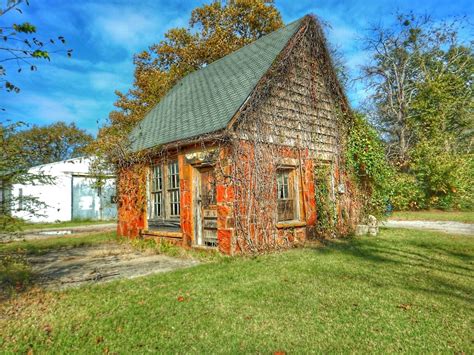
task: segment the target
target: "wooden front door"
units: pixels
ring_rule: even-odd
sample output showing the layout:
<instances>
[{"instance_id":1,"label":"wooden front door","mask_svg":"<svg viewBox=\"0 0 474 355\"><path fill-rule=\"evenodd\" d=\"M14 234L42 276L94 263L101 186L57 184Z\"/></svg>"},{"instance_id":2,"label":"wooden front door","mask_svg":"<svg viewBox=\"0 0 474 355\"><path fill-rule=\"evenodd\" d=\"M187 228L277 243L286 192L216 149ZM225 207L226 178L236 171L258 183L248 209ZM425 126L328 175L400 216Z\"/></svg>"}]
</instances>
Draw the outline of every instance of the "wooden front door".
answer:
<instances>
[{"instance_id":1,"label":"wooden front door","mask_svg":"<svg viewBox=\"0 0 474 355\"><path fill-rule=\"evenodd\" d=\"M199 184L196 208L197 228L197 239L196 241L198 245L214 247L217 246L217 215L216 192L216 181L213 167L209 168L199 169Z\"/></svg>"}]
</instances>

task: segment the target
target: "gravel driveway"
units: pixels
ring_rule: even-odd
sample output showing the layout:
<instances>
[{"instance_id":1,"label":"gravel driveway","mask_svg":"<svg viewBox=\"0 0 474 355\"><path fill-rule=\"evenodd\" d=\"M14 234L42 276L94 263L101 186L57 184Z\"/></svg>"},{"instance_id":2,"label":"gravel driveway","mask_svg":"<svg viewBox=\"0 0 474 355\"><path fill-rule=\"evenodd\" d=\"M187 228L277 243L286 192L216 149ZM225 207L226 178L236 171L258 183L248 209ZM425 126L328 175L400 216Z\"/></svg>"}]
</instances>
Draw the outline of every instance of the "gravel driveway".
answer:
<instances>
[{"instance_id":1,"label":"gravel driveway","mask_svg":"<svg viewBox=\"0 0 474 355\"><path fill-rule=\"evenodd\" d=\"M70 236L100 232L111 232L117 229L117 223L106 223L104 224L98 224L78 226L67 227L49 228L31 229L19 232L18 234L4 235L0 234L0 242L22 241L42 239L45 239L53 237Z\"/></svg>"},{"instance_id":2,"label":"gravel driveway","mask_svg":"<svg viewBox=\"0 0 474 355\"><path fill-rule=\"evenodd\" d=\"M388 228L396 228L413 229L428 230L439 231L452 234L469 235L474 236L474 224L470 224L458 222L444 221L402 221L390 220L382 223L382 226Z\"/></svg>"}]
</instances>

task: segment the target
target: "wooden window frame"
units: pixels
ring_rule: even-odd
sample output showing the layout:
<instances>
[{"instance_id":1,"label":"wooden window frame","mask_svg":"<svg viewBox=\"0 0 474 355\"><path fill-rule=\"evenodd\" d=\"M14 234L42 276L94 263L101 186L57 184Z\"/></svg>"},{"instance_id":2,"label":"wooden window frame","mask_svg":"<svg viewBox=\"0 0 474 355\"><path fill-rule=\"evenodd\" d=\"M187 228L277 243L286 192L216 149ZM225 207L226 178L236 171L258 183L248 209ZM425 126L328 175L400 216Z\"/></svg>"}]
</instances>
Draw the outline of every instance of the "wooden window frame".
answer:
<instances>
[{"instance_id":1,"label":"wooden window frame","mask_svg":"<svg viewBox=\"0 0 474 355\"><path fill-rule=\"evenodd\" d=\"M148 206L149 206L148 221L156 223L171 221L180 221L180 186L179 163L177 159L176 159L165 162L158 163L151 166L148 181ZM156 214L158 205L160 209L160 213Z\"/></svg>"},{"instance_id":2,"label":"wooden window frame","mask_svg":"<svg viewBox=\"0 0 474 355\"><path fill-rule=\"evenodd\" d=\"M173 160L167 164L167 183L166 188L168 200L168 211L167 215L170 219L175 218L179 218L180 214L180 188L179 165L177 160Z\"/></svg>"},{"instance_id":3,"label":"wooden window frame","mask_svg":"<svg viewBox=\"0 0 474 355\"><path fill-rule=\"evenodd\" d=\"M162 164L152 165L151 169L149 194L150 204L150 210L149 219L156 220L164 218L163 197L163 168ZM159 213L156 212L159 208Z\"/></svg>"},{"instance_id":4,"label":"wooden window frame","mask_svg":"<svg viewBox=\"0 0 474 355\"><path fill-rule=\"evenodd\" d=\"M299 219L298 206L298 200L299 194L297 180L297 172L295 168L282 167L284 168L278 168L276 172L276 190L277 204L277 222L282 222L295 221ZM286 214L281 212L283 204L285 209L291 206L291 212Z\"/></svg>"}]
</instances>

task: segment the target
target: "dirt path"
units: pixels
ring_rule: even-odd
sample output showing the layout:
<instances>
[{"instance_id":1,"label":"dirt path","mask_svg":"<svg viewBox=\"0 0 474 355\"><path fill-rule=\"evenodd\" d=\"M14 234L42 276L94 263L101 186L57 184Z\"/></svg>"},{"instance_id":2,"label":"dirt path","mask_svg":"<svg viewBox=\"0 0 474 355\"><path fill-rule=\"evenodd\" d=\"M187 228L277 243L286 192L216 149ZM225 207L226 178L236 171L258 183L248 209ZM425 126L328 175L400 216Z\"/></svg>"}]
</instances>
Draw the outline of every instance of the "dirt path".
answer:
<instances>
[{"instance_id":1,"label":"dirt path","mask_svg":"<svg viewBox=\"0 0 474 355\"><path fill-rule=\"evenodd\" d=\"M418 229L423 230L428 230L439 231L452 234L469 235L474 236L474 224L470 224L458 222L448 221L408 221L390 220L382 223L382 226L388 228Z\"/></svg>"},{"instance_id":2,"label":"dirt path","mask_svg":"<svg viewBox=\"0 0 474 355\"><path fill-rule=\"evenodd\" d=\"M181 259L134 250L130 246L113 243L108 243L94 246L55 250L42 255L29 256L28 260L32 267L36 282L41 286L54 289L60 289L70 287L76 287L82 285L100 283L123 278L131 278L193 266L198 264L198 260L188 259Z\"/></svg>"}]
</instances>

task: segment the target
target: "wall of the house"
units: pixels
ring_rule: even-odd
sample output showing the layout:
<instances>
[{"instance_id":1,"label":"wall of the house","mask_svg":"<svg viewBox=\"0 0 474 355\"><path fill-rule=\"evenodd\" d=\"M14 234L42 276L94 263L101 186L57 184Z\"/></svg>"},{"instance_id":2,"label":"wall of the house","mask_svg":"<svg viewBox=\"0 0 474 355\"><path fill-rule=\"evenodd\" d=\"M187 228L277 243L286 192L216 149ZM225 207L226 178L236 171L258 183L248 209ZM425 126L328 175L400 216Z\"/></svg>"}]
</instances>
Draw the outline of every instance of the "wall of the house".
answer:
<instances>
[{"instance_id":1,"label":"wall of the house","mask_svg":"<svg viewBox=\"0 0 474 355\"><path fill-rule=\"evenodd\" d=\"M136 238L142 230L146 229L147 225L146 217L147 207L147 184L148 164L139 163L119 167L117 170L118 214L117 235L130 238Z\"/></svg>"},{"instance_id":2,"label":"wall of the house","mask_svg":"<svg viewBox=\"0 0 474 355\"><path fill-rule=\"evenodd\" d=\"M285 147L275 151L283 163L291 162L297 171L298 183L298 206L299 224L284 223L276 224L276 208L275 165L264 164L267 170L274 173L268 176L267 184L254 188L252 178L257 171L245 171L245 166L251 167L253 146L246 141L238 140L231 144L208 147L189 147L171 155L165 154L147 163L124 168L119 174L119 188L120 189L118 235L134 238L138 236L161 239L186 247L196 246L197 241L196 200L197 179L200 167L190 162L196 153L204 152L208 149L217 149L219 153L214 166L216 177L216 197L218 249L223 253L230 254L248 251L244 235L248 235L260 244L259 251L287 247L305 240L307 228L314 225L316 218L314 198L314 181L312 176L313 160L308 157L308 153ZM146 186L151 164L156 164L171 159L177 159L179 164L180 180L180 231L169 231L149 226L147 220L148 207ZM238 156L234 155L236 146L246 151L240 151ZM268 218L255 219L255 212L262 217L268 216ZM254 222L245 224L249 217ZM262 239L265 233L268 239Z\"/></svg>"},{"instance_id":3,"label":"wall of the house","mask_svg":"<svg viewBox=\"0 0 474 355\"><path fill-rule=\"evenodd\" d=\"M316 221L316 213L314 195L313 160L307 149L301 149L264 144L255 144L247 140L236 140L232 150L233 158L233 174L234 178L233 191L233 214L234 220L233 237L236 252L262 252L287 247L304 242L313 231ZM277 194L277 172L280 167L292 174L293 185L291 187L295 204L294 216L292 220L278 221Z\"/></svg>"},{"instance_id":4,"label":"wall of the house","mask_svg":"<svg viewBox=\"0 0 474 355\"><path fill-rule=\"evenodd\" d=\"M276 78L268 78L270 88L269 93L263 100L259 98L252 106L248 113L241 120L238 131L242 137L253 140L253 134L261 140L279 145L308 149L313 156L319 160L334 161L340 151L341 137L339 130L338 113L339 107L335 104L318 62L311 54L311 45L308 38L304 37L299 41L286 62L286 66L280 68L280 72L275 72Z\"/></svg>"},{"instance_id":5,"label":"wall of the house","mask_svg":"<svg viewBox=\"0 0 474 355\"><path fill-rule=\"evenodd\" d=\"M298 168L302 170L301 184L305 195L305 220L307 224L304 229L309 237L322 236L315 208L315 189L319 187L315 174L319 164L329 164L331 172L327 177L330 182L330 198L334 206L331 218L335 219L334 235L345 235L351 233L358 221L360 208L356 189L344 169L345 130L341 102L336 102L330 87L331 83L325 76L322 65L312 53L323 50L322 48L315 49L316 42L308 37L310 32L295 44L295 46L286 58L261 85L267 88L261 91L268 93L249 100L249 106L243 112L234 128L236 136L247 142L251 150L241 148L242 144L237 145L235 156L258 157L251 159L246 158L247 169L241 169L246 173L258 171L253 178L254 184L269 186L266 175L270 177L274 175L271 167L278 166L284 156L300 159ZM274 233L268 226L275 225L275 220L271 221L272 216L266 216L267 221L257 215L247 220L258 219L262 230L257 235ZM266 205L272 211L271 204L267 199L268 191L259 191L260 196L253 196L263 211ZM295 233L299 228L287 228L278 232ZM268 165L266 169L261 166L263 162ZM243 197L242 203L247 203Z\"/></svg>"}]
</instances>

